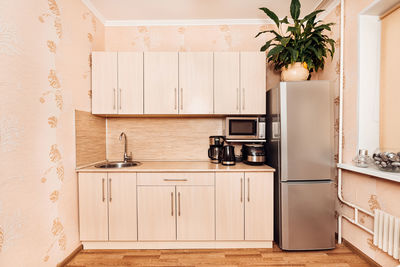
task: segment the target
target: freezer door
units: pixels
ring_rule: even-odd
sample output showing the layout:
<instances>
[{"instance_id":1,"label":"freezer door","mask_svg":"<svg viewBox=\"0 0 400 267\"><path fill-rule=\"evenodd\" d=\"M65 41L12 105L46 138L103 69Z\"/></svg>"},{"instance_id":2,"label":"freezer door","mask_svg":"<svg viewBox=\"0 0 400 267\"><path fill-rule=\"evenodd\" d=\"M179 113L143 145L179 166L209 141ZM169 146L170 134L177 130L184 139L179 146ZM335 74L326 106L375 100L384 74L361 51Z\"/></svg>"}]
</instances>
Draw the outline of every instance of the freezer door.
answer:
<instances>
[{"instance_id":1,"label":"freezer door","mask_svg":"<svg viewBox=\"0 0 400 267\"><path fill-rule=\"evenodd\" d=\"M280 247L285 250L309 250L330 249L335 247L335 239L334 194L332 181L315 181L311 182L285 182L281 183L281 208Z\"/></svg>"},{"instance_id":2,"label":"freezer door","mask_svg":"<svg viewBox=\"0 0 400 267\"><path fill-rule=\"evenodd\" d=\"M306 82L299 82L281 83L280 97L281 117L281 181L306 180L314 180L331 179L331 174L333 163L333 151L332 147L334 130L333 127L333 96L330 89L330 83L327 81L308 81Z\"/></svg>"}]
</instances>

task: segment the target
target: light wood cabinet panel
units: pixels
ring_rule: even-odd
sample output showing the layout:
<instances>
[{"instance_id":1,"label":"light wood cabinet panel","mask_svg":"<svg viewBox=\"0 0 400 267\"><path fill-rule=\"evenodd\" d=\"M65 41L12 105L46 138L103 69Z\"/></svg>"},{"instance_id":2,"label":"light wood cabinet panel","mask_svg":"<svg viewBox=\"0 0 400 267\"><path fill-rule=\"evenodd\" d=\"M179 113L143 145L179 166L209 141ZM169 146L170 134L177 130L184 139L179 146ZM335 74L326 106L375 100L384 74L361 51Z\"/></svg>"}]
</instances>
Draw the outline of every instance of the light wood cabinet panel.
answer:
<instances>
[{"instance_id":1,"label":"light wood cabinet panel","mask_svg":"<svg viewBox=\"0 0 400 267\"><path fill-rule=\"evenodd\" d=\"M92 55L92 114L117 114L117 91L118 87L117 64L117 52L93 52Z\"/></svg>"},{"instance_id":2,"label":"light wood cabinet panel","mask_svg":"<svg viewBox=\"0 0 400 267\"><path fill-rule=\"evenodd\" d=\"M165 241L176 240L175 211L175 186L137 186L138 202L138 241Z\"/></svg>"},{"instance_id":3,"label":"light wood cabinet panel","mask_svg":"<svg viewBox=\"0 0 400 267\"><path fill-rule=\"evenodd\" d=\"M239 52L214 52L214 108L215 114L240 114L240 71Z\"/></svg>"},{"instance_id":4,"label":"light wood cabinet panel","mask_svg":"<svg viewBox=\"0 0 400 267\"><path fill-rule=\"evenodd\" d=\"M174 52L146 52L144 55L144 114L178 114L178 53Z\"/></svg>"},{"instance_id":5,"label":"light wood cabinet panel","mask_svg":"<svg viewBox=\"0 0 400 267\"><path fill-rule=\"evenodd\" d=\"M266 110L266 56L264 52L242 52L240 53L241 93L241 114L265 114Z\"/></svg>"},{"instance_id":6,"label":"light wood cabinet panel","mask_svg":"<svg viewBox=\"0 0 400 267\"><path fill-rule=\"evenodd\" d=\"M244 203L245 199L244 192L244 173L226 172L228 173L216 173L216 240L244 240L244 214L245 216Z\"/></svg>"},{"instance_id":7,"label":"light wood cabinet panel","mask_svg":"<svg viewBox=\"0 0 400 267\"><path fill-rule=\"evenodd\" d=\"M177 198L177 240L215 240L214 194L214 186L176 186Z\"/></svg>"},{"instance_id":8,"label":"light wood cabinet panel","mask_svg":"<svg viewBox=\"0 0 400 267\"><path fill-rule=\"evenodd\" d=\"M246 193L245 206L245 240L273 240L273 173L261 173L245 173L245 177L246 185L245 189Z\"/></svg>"},{"instance_id":9,"label":"light wood cabinet panel","mask_svg":"<svg viewBox=\"0 0 400 267\"><path fill-rule=\"evenodd\" d=\"M213 52L184 52L179 54L179 85L180 89L179 94L179 114L213 114Z\"/></svg>"},{"instance_id":10,"label":"light wood cabinet panel","mask_svg":"<svg viewBox=\"0 0 400 267\"><path fill-rule=\"evenodd\" d=\"M143 53L131 52L118 52L118 114L143 114Z\"/></svg>"},{"instance_id":11,"label":"light wood cabinet panel","mask_svg":"<svg viewBox=\"0 0 400 267\"><path fill-rule=\"evenodd\" d=\"M107 191L107 173L79 173L79 215L80 235L80 239L84 241L107 241L108 237Z\"/></svg>"},{"instance_id":12,"label":"light wood cabinet panel","mask_svg":"<svg viewBox=\"0 0 400 267\"><path fill-rule=\"evenodd\" d=\"M138 185L214 185L214 173L209 172L195 173L180 173L174 172L176 173L138 173Z\"/></svg>"},{"instance_id":13,"label":"light wood cabinet panel","mask_svg":"<svg viewBox=\"0 0 400 267\"><path fill-rule=\"evenodd\" d=\"M133 241L137 240L137 228L136 205L136 173L109 173L108 177L109 221L109 241Z\"/></svg>"}]
</instances>

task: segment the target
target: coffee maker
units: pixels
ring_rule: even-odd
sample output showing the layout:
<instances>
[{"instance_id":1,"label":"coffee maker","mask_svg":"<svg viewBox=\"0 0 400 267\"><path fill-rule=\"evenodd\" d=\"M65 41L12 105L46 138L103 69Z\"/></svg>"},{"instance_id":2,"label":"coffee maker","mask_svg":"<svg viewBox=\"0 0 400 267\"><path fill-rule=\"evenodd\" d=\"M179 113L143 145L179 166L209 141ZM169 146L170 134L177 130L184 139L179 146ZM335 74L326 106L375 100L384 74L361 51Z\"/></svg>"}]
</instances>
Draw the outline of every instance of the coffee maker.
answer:
<instances>
[{"instance_id":1,"label":"coffee maker","mask_svg":"<svg viewBox=\"0 0 400 267\"><path fill-rule=\"evenodd\" d=\"M224 143L224 137L222 136L210 136L209 139L209 143L210 147L208 150L208 156L210 159L211 163L213 163L217 164L221 162L222 150Z\"/></svg>"}]
</instances>

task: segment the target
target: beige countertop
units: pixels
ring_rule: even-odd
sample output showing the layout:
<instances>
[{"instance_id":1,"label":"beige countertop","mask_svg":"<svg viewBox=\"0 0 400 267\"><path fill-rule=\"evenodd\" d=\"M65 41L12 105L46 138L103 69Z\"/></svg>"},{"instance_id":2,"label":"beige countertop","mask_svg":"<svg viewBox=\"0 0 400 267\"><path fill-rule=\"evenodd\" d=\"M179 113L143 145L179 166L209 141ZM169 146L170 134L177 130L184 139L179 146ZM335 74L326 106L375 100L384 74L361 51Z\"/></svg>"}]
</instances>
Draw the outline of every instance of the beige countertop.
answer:
<instances>
[{"instance_id":1,"label":"beige countertop","mask_svg":"<svg viewBox=\"0 0 400 267\"><path fill-rule=\"evenodd\" d=\"M271 167L266 165L257 166L253 166L242 163L238 163L233 166L224 166L221 164L214 164L207 161L143 161L139 166L120 168L112 168L106 169L98 168L94 167L94 164L89 166L77 168L76 171L79 172L230 172L228 171L237 172L272 172L276 170Z\"/></svg>"}]
</instances>

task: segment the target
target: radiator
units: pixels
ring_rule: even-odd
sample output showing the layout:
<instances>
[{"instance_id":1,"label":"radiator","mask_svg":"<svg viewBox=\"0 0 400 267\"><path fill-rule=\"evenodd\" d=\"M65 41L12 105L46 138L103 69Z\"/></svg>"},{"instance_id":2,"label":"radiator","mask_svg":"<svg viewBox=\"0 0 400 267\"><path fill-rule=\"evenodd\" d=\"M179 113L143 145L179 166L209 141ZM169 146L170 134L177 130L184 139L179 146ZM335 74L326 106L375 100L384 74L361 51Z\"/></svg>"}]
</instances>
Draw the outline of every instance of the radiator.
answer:
<instances>
[{"instance_id":1,"label":"radiator","mask_svg":"<svg viewBox=\"0 0 400 267\"><path fill-rule=\"evenodd\" d=\"M374 226L374 233L373 244L394 258L394 259L399 260L399 253L400 231L400 218L396 217L385 212L381 210L375 209Z\"/></svg>"}]
</instances>

